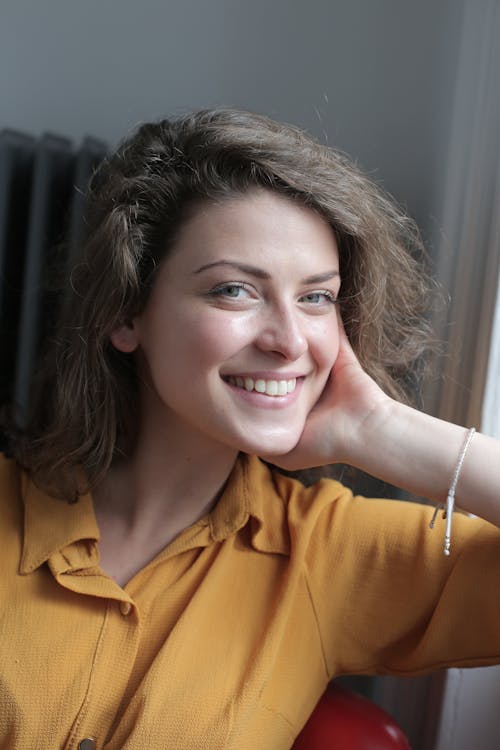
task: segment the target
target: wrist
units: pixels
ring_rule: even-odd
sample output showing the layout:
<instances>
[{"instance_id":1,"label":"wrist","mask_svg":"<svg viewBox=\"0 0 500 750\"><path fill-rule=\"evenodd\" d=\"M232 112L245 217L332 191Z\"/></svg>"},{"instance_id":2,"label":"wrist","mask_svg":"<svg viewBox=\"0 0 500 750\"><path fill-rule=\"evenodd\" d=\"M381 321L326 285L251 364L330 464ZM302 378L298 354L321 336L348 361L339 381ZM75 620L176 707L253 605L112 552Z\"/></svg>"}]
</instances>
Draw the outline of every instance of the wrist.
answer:
<instances>
[{"instance_id":1,"label":"wrist","mask_svg":"<svg viewBox=\"0 0 500 750\"><path fill-rule=\"evenodd\" d=\"M373 474L371 452L378 453L378 446L389 440L399 418L398 412L400 407L403 409L408 408L386 395L381 389L367 406L362 409L360 404L351 419L351 428L346 436L345 445L345 452L341 459L341 463L346 463Z\"/></svg>"}]
</instances>

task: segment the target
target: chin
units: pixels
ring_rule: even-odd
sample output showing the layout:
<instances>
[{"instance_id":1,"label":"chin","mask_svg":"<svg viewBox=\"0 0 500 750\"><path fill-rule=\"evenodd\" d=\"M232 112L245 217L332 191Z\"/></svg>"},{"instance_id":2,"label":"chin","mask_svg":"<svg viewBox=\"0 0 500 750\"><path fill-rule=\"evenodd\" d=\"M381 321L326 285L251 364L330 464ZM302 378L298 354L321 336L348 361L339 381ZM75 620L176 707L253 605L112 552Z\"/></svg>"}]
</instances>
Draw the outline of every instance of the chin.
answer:
<instances>
[{"instance_id":1,"label":"chin","mask_svg":"<svg viewBox=\"0 0 500 750\"><path fill-rule=\"evenodd\" d=\"M288 433L285 435L267 436L260 439L256 436L252 440L247 439L243 440L239 448L243 452L264 457L269 456L281 456L285 455L294 449L299 441L301 432L293 434Z\"/></svg>"}]
</instances>

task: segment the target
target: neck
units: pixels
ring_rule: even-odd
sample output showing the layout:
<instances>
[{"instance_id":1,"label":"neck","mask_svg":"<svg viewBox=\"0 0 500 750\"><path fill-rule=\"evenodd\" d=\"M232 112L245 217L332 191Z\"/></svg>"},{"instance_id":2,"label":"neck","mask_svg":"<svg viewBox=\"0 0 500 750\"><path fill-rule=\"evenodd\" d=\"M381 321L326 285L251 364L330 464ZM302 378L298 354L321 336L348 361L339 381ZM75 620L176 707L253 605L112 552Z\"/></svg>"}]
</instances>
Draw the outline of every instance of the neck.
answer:
<instances>
[{"instance_id":1,"label":"neck","mask_svg":"<svg viewBox=\"0 0 500 750\"><path fill-rule=\"evenodd\" d=\"M94 493L94 507L100 531L99 547L101 567L121 585L125 585L132 577L186 528L207 514L216 502L236 460L237 451L207 438L179 423L171 413L166 419L165 410L160 407L144 416L133 453L129 459L117 463Z\"/></svg>"},{"instance_id":2,"label":"neck","mask_svg":"<svg viewBox=\"0 0 500 750\"><path fill-rule=\"evenodd\" d=\"M179 532L206 514L215 503L231 471L237 456L236 450L206 437L190 428L170 413L166 419L164 408L152 408L144 415L132 455L114 466L103 483L97 490L94 499L98 515L119 519L131 532L146 527L156 529L159 523Z\"/></svg>"}]
</instances>

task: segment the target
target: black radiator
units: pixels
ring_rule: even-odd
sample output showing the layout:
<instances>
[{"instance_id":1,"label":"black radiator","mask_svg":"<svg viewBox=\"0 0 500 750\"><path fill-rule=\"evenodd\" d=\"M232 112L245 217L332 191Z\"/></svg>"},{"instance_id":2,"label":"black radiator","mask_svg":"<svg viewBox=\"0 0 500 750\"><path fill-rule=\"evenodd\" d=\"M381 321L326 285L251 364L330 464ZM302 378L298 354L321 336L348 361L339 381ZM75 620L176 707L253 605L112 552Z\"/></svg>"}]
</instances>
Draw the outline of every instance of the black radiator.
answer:
<instances>
[{"instance_id":1,"label":"black radiator","mask_svg":"<svg viewBox=\"0 0 500 750\"><path fill-rule=\"evenodd\" d=\"M47 133L37 139L12 130L2 130L0 134L0 336L1 356L0 379L0 407L13 402L20 426L29 407L32 377L42 342L50 320L60 302L60 295L49 280L57 266L62 272L79 242L83 228L82 215L83 193L93 169L106 154L106 144L94 138L86 137L79 148L75 148L70 140Z\"/></svg>"}]
</instances>

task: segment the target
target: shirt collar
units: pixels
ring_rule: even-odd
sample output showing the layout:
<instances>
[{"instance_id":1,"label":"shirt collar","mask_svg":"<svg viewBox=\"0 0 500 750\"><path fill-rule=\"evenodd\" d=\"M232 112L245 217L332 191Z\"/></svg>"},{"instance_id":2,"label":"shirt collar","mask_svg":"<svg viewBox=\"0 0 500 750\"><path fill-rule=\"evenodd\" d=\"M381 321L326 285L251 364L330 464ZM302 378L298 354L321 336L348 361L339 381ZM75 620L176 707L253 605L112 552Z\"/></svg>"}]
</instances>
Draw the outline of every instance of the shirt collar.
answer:
<instances>
[{"instance_id":1,"label":"shirt collar","mask_svg":"<svg viewBox=\"0 0 500 750\"><path fill-rule=\"evenodd\" d=\"M219 501L209 516L211 535L215 541L220 541L239 531L250 520L251 542L254 549L265 552L288 554L290 545L289 540L286 505L275 481L275 477L267 465L255 456L241 454L228 481L227 485Z\"/></svg>"},{"instance_id":2,"label":"shirt collar","mask_svg":"<svg viewBox=\"0 0 500 750\"><path fill-rule=\"evenodd\" d=\"M40 489L27 476L23 475L21 488L25 511L24 541L20 569L20 573L30 573L45 562L55 553L77 541L87 540L95 544L100 537L90 495L81 496L77 503L71 504L59 499L55 499Z\"/></svg>"},{"instance_id":3,"label":"shirt collar","mask_svg":"<svg viewBox=\"0 0 500 750\"><path fill-rule=\"evenodd\" d=\"M220 498L208 516L208 522L212 539L216 541L221 541L244 526L248 519L251 505L251 496L249 484L251 469L250 465L251 461L250 457L241 453L227 481Z\"/></svg>"},{"instance_id":4,"label":"shirt collar","mask_svg":"<svg viewBox=\"0 0 500 750\"><path fill-rule=\"evenodd\" d=\"M236 533L250 521L251 542L254 549L265 552L288 554L289 543L285 504L275 485L272 472L257 457L241 454L235 465L219 500L202 525L206 527L212 541L221 541ZM52 497L36 486L30 479L23 475L22 482L22 493L25 509L24 543L20 567L20 573L28 574L44 563L55 553L76 542L84 540L95 544L99 539L99 532L90 495L81 496L77 503L71 504ZM209 542L203 533L194 535L192 542L203 545ZM178 538L171 545L185 544L187 540ZM188 530L181 535L193 536Z\"/></svg>"}]
</instances>

